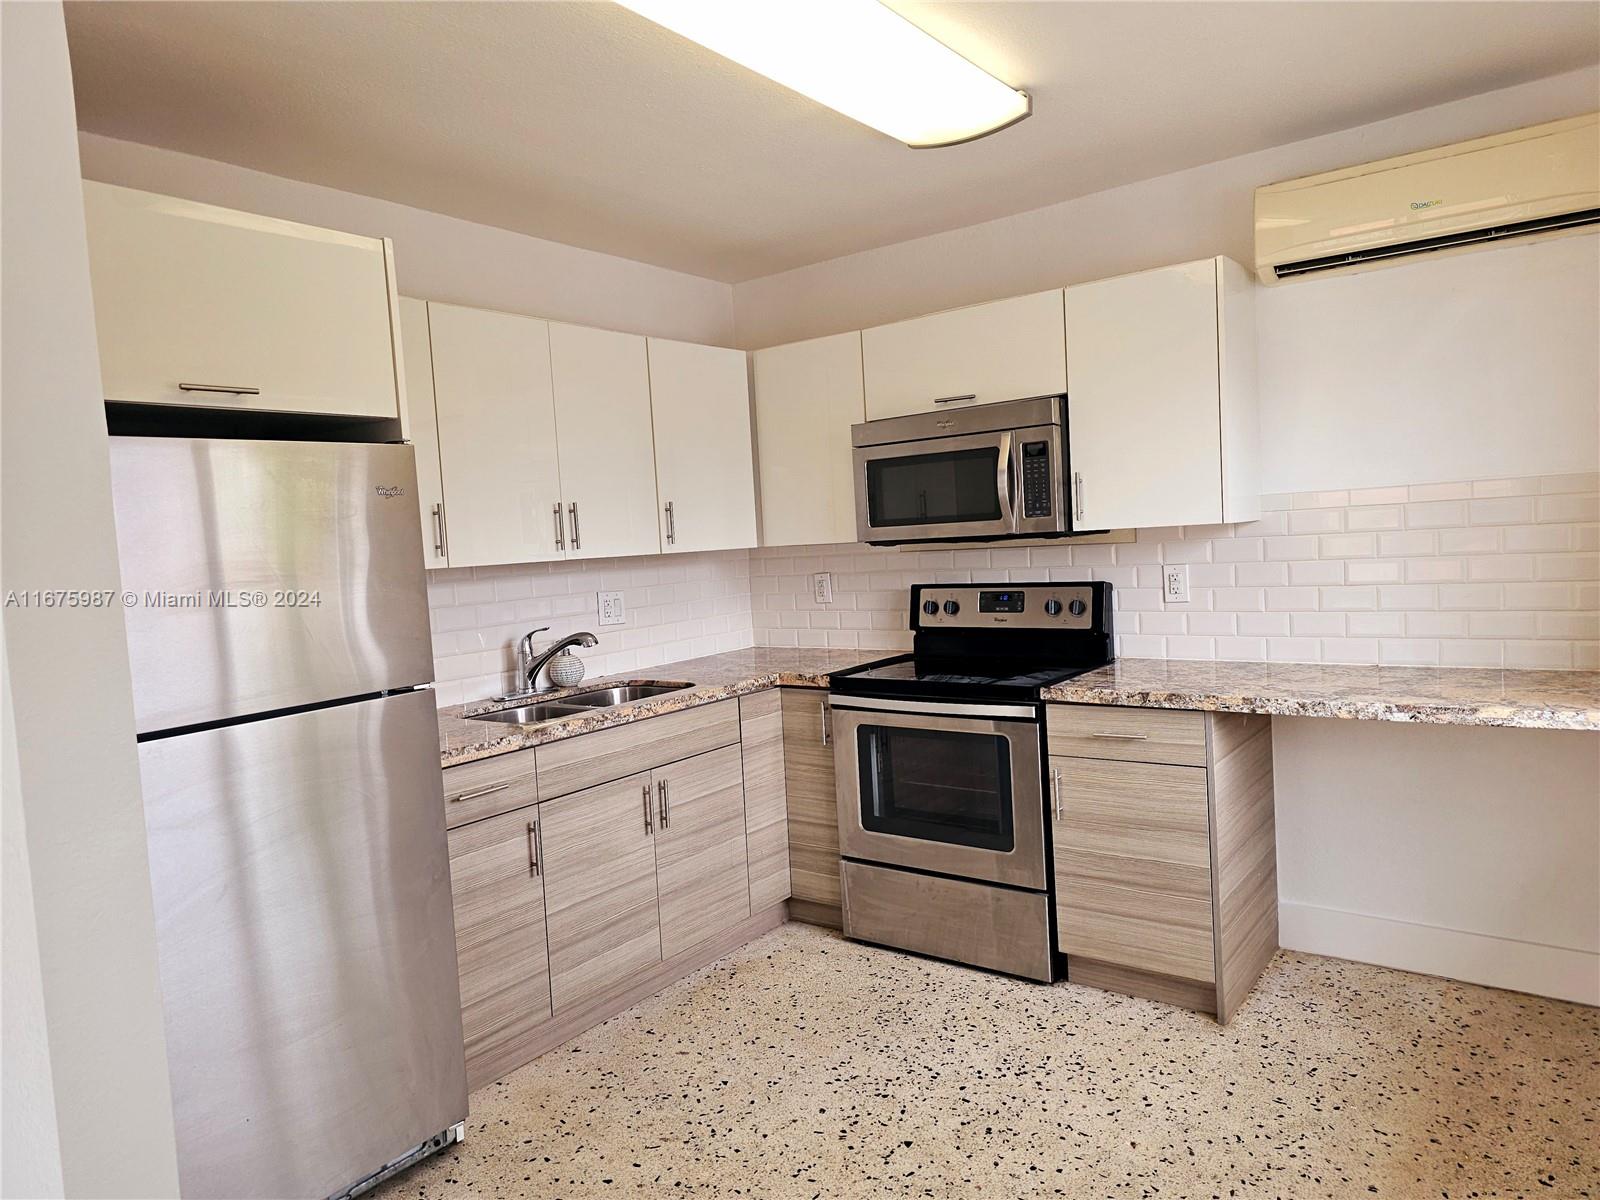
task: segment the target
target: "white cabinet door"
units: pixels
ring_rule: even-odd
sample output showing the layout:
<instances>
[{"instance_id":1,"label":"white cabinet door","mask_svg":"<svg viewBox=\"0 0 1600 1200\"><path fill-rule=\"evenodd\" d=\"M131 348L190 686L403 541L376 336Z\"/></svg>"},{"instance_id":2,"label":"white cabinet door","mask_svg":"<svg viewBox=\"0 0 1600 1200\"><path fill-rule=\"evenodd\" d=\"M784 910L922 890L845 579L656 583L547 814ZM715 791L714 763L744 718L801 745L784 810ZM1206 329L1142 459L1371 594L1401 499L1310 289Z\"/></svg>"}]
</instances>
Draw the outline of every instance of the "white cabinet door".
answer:
<instances>
[{"instance_id":1,"label":"white cabinet door","mask_svg":"<svg viewBox=\"0 0 1600 1200\"><path fill-rule=\"evenodd\" d=\"M95 182L84 183L85 213L104 398L111 401L389 418L399 416L389 260L386 242Z\"/></svg>"},{"instance_id":2,"label":"white cabinet door","mask_svg":"<svg viewBox=\"0 0 1600 1200\"><path fill-rule=\"evenodd\" d=\"M418 500L422 523L425 566L431 568L448 567L447 522L440 464L428 316L425 301L402 297L399 302L406 403L409 431L416 458Z\"/></svg>"},{"instance_id":3,"label":"white cabinet door","mask_svg":"<svg viewBox=\"0 0 1600 1200\"><path fill-rule=\"evenodd\" d=\"M1210 259L1073 286L1066 290L1069 450L1074 485L1075 527L1085 530L1217 523L1223 520L1217 261Z\"/></svg>"},{"instance_id":4,"label":"white cabinet door","mask_svg":"<svg viewBox=\"0 0 1600 1200\"><path fill-rule=\"evenodd\" d=\"M550 343L562 496L566 509L567 556L574 559L660 553L649 372L645 337L558 323L550 324Z\"/></svg>"},{"instance_id":5,"label":"white cabinet door","mask_svg":"<svg viewBox=\"0 0 1600 1200\"><path fill-rule=\"evenodd\" d=\"M752 357L761 505L761 544L768 546L847 543L856 541L851 426L865 420L860 332L851 332L757 351Z\"/></svg>"},{"instance_id":6,"label":"white cabinet door","mask_svg":"<svg viewBox=\"0 0 1600 1200\"><path fill-rule=\"evenodd\" d=\"M452 567L520 563L563 557L561 499L547 322L527 317L429 302L429 312L440 456L444 489L449 498L449 560Z\"/></svg>"},{"instance_id":7,"label":"white cabinet door","mask_svg":"<svg viewBox=\"0 0 1600 1200\"><path fill-rule=\"evenodd\" d=\"M912 413L1063 393L1067 388L1062 291L1054 290L937 313L862 331L866 416L872 420Z\"/></svg>"},{"instance_id":8,"label":"white cabinet door","mask_svg":"<svg viewBox=\"0 0 1600 1200\"><path fill-rule=\"evenodd\" d=\"M648 344L657 480L663 550L669 553L751 547L756 544L753 463L746 354L742 351L650 338Z\"/></svg>"}]
</instances>

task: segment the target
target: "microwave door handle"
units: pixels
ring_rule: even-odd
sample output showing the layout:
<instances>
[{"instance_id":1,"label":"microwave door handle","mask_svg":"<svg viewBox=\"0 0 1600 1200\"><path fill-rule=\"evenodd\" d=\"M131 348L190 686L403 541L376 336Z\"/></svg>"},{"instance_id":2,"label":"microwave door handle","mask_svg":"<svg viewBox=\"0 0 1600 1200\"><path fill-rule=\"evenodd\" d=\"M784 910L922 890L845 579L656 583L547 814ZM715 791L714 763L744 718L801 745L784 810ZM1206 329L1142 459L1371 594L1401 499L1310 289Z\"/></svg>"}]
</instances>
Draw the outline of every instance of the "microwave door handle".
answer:
<instances>
[{"instance_id":1,"label":"microwave door handle","mask_svg":"<svg viewBox=\"0 0 1600 1200\"><path fill-rule=\"evenodd\" d=\"M1002 513L1002 520L1006 529L1012 532L1018 531L1013 499L1014 491L1014 479L1012 459L1013 453L1013 432L1007 429L1001 436L997 468L996 486Z\"/></svg>"}]
</instances>

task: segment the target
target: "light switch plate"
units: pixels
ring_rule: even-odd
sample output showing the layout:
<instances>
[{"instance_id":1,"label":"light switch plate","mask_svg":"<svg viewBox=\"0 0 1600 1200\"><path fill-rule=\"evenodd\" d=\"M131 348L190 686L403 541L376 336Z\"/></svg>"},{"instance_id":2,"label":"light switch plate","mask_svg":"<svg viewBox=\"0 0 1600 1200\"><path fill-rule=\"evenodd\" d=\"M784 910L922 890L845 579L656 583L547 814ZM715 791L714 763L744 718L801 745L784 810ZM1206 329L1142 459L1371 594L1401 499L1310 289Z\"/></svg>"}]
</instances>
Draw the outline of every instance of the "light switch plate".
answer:
<instances>
[{"instance_id":1,"label":"light switch plate","mask_svg":"<svg viewBox=\"0 0 1600 1200\"><path fill-rule=\"evenodd\" d=\"M833 594L832 575L828 572L821 572L812 574L813 600L820 605L827 605L833 603Z\"/></svg>"},{"instance_id":2,"label":"light switch plate","mask_svg":"<svg viewBox=\"0 0 1600 1200\"><path fill-rule=\"evenodd\" d=\"M619 591L603 591L598 593L599 626L610 626L624 624L626 619L623 593Z\"/></svg>"},{"instance_id":3,"label":"light switch plate","mask_svg":"<svg viewBox=\"0 0 1600 1200\"><path fill-rule=\"evenodd\" d=\"M1190 602L1189 574L1187 564L1172 564L1163 567L1163 592L1164 604L1186 604Z\"/></svg>"}]
</instances>

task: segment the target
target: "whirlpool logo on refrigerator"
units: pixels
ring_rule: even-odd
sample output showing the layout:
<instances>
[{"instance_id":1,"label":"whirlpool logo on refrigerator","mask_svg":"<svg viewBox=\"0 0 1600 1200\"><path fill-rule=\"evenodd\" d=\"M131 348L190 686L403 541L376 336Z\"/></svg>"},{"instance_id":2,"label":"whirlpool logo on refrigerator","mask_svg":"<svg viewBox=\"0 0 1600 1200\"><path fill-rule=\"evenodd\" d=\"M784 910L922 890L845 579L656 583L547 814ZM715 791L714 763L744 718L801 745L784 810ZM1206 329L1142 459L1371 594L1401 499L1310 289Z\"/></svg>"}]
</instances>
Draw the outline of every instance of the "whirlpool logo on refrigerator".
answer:
<instances>
[{"instance_id":1,"label":"whirlpool logo on refrigerator","mask_svg":"<svg viewBox=\"0 0 1600 1200\"><path fill-rule=\"evenodd\" d=\"M406 496L406 490L403 486L393 485L375 485L374 490L380 497L387 498L394 498Z\"/></svg>"}]
</instances>

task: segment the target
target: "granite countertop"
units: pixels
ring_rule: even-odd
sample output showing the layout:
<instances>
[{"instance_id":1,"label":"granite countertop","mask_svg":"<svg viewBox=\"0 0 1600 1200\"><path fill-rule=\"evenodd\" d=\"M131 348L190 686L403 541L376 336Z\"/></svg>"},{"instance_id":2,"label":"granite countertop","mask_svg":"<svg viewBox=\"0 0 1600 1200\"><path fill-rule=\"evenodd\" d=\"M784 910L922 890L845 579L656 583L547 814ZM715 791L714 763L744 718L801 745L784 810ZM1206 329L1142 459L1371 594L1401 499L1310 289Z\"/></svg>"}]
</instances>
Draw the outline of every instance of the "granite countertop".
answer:
<instances>
[{"instance_id":1,"label":"granite countertop","mask_svg":"<svg viewBox=\"0 0 1600 1200\"><path fill-rule=\"evenodd\" d=\"M580 715L535 724L519 725L474 720L469 716L536 701L498 702L486 700L439 709L441 763L445 768L778 686L827 688L831 672L890 656L892 650L831 650L780 648L749 648L585 681L580 685L539 695L536 703L559 701L562 697L624 682L641 683L690 682L693 687Z\"/></svg>"},{"instance_id":2,"label":"granite countertop","mask_svg":"<svg viewBox=\"0 0 1600 1200\"><path fill-rule=\"evenodd\" d=\"M1044 698L1053 701L1294 716L1349 718L1419 723L1600 731L1600 671L1520 670L1157 660L1127 658L1044 690Z\"/></svg>"}]
</instances>

